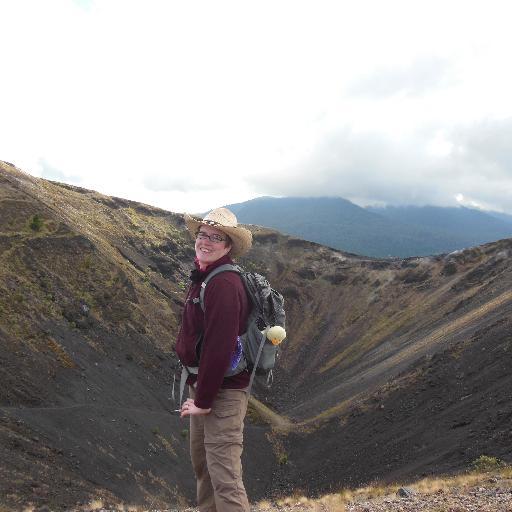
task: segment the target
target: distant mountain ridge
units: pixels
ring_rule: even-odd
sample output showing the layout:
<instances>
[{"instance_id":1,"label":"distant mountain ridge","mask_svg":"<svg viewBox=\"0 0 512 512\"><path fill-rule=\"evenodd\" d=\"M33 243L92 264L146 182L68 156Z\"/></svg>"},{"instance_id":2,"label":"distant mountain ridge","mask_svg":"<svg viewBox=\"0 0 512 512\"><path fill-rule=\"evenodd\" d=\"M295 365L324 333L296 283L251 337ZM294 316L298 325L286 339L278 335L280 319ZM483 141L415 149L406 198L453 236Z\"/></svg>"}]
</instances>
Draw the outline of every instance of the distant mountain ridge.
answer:
<instances>
[{"instance_id":1,"label":"distant mountain ridge","mask_svg":"<svg viewBox=\"0 0 512 512\"><path fill-rule=\"evenodd\" d=\"M292 235L348 252L375 257L401 257L422 256L450 252L512 236L512 216L496 212L488 212L462 207L411 206L395 207L372 207L362 208L343 198L323 197L317 198L287 197L283 198L261 197L246 202L228 205L242 223L255 224L273 228Z\"/></svg>"}]
</instances>

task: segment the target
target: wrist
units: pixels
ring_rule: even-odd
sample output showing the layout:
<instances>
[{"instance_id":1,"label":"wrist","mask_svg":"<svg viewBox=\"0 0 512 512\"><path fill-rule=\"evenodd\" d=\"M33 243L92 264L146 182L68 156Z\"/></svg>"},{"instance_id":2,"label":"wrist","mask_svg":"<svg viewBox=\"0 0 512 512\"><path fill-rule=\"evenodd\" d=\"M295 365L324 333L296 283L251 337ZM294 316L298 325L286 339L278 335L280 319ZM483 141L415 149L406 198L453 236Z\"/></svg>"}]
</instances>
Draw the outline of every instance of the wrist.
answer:
<instances>
[{"instance_id":1,"label":"wrist","mask_svg":"<svg viewBox=\"0 0 512 512\"><path fill-rule=\"evenodd\" d=\"M194 404L198 410L199 409L202 412L207 413L211 412L211 407L209 408L205 407L201 407L194 403Z\"/></svg>"}]
</instances>

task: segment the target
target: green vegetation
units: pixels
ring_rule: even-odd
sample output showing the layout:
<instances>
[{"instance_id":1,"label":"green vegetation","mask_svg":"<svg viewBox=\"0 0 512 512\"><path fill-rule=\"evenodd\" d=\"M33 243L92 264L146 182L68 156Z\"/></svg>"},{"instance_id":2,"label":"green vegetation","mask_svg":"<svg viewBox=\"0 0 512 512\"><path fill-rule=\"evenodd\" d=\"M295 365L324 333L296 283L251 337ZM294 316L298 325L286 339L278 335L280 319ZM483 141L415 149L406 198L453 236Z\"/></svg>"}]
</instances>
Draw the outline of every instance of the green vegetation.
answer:
<instances>
[{"instance_id":1,"label":"green vegetation","mask_svg":"<svg viewBox=\"0 0 512 512\"><path fill-rule=\"evenodd\" d=\"M485 455L481 455L476 459L471 464L474 471L481 472L491 471L500 469L505 466L505 462L495 457Z\"/></svg>"},{"instance_id":2,"label":"green vegetation","mask_svg":"<svg viewBox=\"0 0 512 512\"><path fill-rule=\"evenodd\" d=\"M288 462L288 455L285 453L280 453L278 457L278 461L279 465L286 465Z\"/></svg>"},{"instance_id":3,"label":"green vegetation","mask_svg":"<svg viewBox=\"0 0 512 512\"><path fill-rule=\"evenodd\" d=\"M44 222L38 213L32 217L32 218L29 224L30 229L31 229L36 232L42 231L41 230L44 225Z\"/></svg>"},{"instance_id":4,"label":"green vegetation","mask_svg":"<svg viewBox=\"0 0 512 512\"><path fill-rule=\"evenodd\" d=\"M442 274L447 276L454 275L457 271L457 265L453 262L448 262L444 267L442 271Z\"/></svg>"}]
</instances>

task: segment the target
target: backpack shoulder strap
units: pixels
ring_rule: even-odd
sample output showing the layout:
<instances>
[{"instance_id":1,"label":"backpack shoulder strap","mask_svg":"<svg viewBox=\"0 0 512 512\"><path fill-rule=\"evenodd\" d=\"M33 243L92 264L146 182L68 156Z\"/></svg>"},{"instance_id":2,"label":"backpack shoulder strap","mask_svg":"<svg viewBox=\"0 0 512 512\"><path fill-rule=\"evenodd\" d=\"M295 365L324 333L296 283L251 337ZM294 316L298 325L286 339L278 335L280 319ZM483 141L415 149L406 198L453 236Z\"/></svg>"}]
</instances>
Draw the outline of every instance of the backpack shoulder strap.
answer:
<instances>
[{"instance_id":1,"label":"backpack shoulder strap","mask_svg":"<svg viewBox=\"0 0 512 512\"><path fill-rule=\"evenodd\" d=\"M199 303L204 313L205 310L204 303L204 299L205 291L207 284L217 275L223 272L229 271L234 272L240 274L242 269L239 266L230 264L223 264L212 271L205 279L202 283L199 298L193 299L193 303Z\"/></svg>"}]
</instances>

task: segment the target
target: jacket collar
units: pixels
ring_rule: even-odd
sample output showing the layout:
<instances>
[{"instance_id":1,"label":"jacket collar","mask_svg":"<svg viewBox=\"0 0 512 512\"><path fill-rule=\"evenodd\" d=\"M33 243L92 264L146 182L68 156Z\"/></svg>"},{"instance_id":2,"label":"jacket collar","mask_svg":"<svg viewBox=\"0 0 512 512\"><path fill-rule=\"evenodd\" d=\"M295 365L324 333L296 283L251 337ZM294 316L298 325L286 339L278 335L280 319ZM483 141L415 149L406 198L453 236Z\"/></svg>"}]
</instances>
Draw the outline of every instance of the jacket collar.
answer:
<instances>
[{"instance_id":1,"label":"jacket collar","mask_svg":"<svg viewBox=\"0 0 512 512\"><path fill-rule=\"evenodd\" d=\"M196 267L191 273L190 277L191 281L196 282L202 282L210 272L211 272L216 268L224 264L233 264L233 262L229 255L225 255L220 258L211 264L203 271L200 270L199 265L197 258L193 259Z\"/></svg>"}]
</instances>

